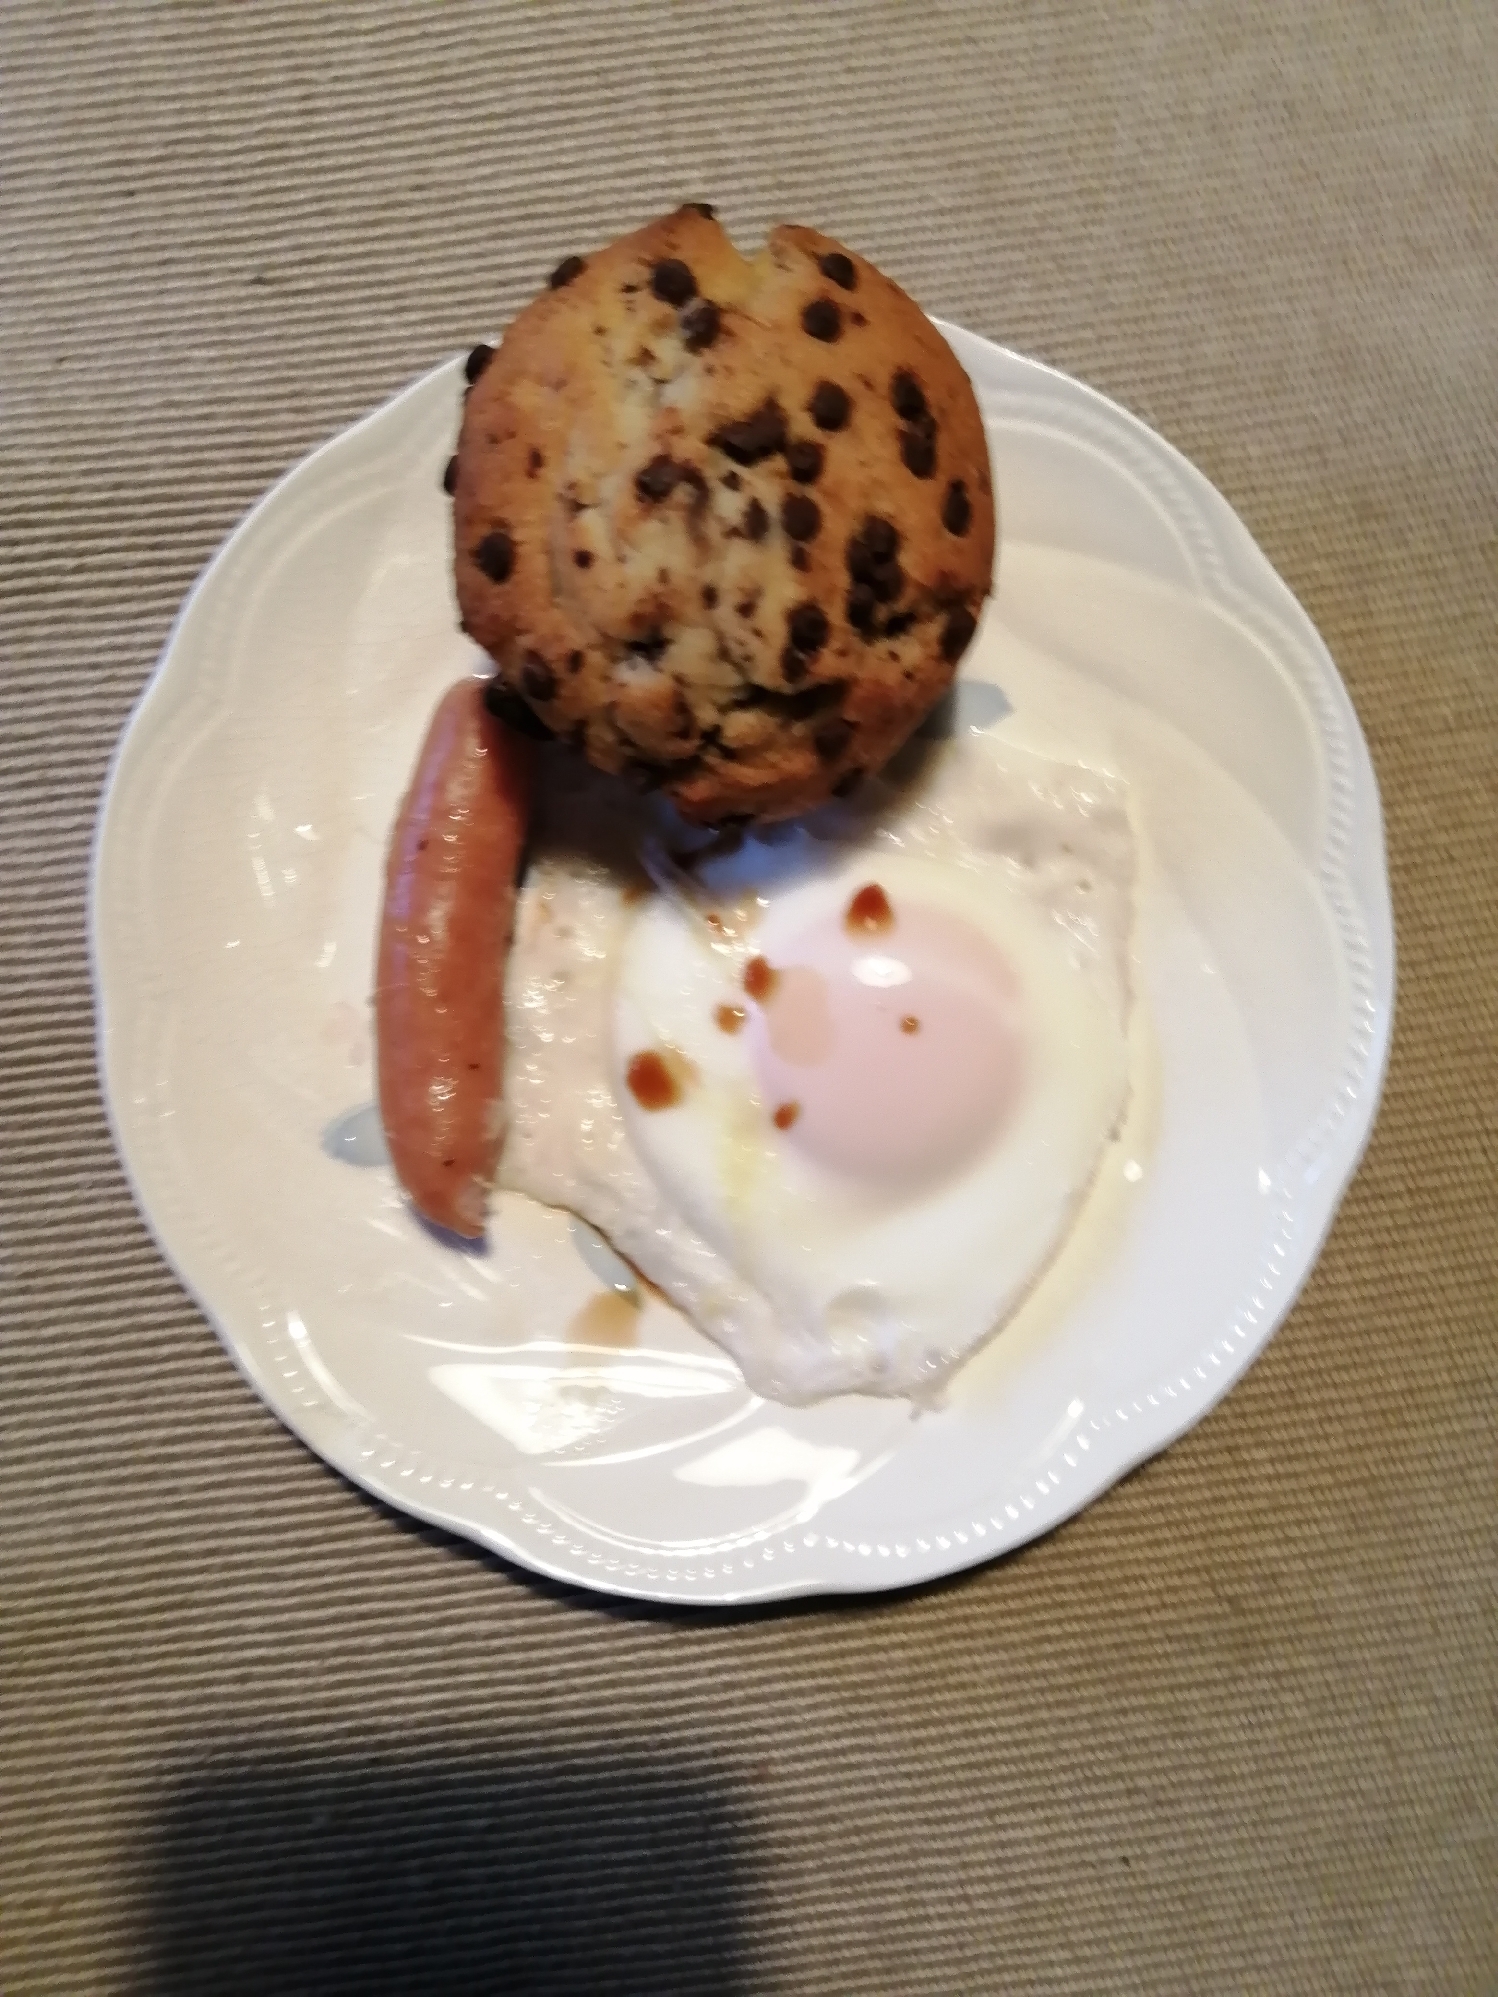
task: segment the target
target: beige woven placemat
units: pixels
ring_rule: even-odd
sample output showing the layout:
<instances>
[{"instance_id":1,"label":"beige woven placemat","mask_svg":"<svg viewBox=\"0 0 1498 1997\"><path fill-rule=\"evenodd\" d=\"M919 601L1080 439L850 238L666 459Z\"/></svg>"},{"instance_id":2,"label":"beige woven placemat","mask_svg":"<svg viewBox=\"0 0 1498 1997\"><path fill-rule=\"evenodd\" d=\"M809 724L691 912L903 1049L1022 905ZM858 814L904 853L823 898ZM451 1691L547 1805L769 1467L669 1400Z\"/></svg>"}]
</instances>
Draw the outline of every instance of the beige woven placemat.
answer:
<instances>
[{"instance_id":1,"label":"beige woven placemat","mask_svg":"<svg viewBox=\"0 0 1498 1997\"><path fill-rule=\"evenodd\" d=\"M1495 1358L1498 1306L1498 9L1469 4L962 4L134 4L11 0L0 14L0 792L3 960L0 1467L0 1988L25 1992L1493 1992L1498 1986ZM110 749L193 575L260 489L317 441L507 314L554 261L686 197L712 197L746 237L788 214L846 235L936 310L1087 377L1155 423L1220 483L1319 623L1358 703L1384 788L1401 950L1400 1010L1385 1112L1308 1295L1252 1374L1198 1431L1052 1538L1000 1565L908 1599L723 1618L630 1612L540 1585L368 1503L305 1453L252 1398L149 1244L115 1163L95 1087L83 906L91 824Z\"/></svg>"}]
</instances>

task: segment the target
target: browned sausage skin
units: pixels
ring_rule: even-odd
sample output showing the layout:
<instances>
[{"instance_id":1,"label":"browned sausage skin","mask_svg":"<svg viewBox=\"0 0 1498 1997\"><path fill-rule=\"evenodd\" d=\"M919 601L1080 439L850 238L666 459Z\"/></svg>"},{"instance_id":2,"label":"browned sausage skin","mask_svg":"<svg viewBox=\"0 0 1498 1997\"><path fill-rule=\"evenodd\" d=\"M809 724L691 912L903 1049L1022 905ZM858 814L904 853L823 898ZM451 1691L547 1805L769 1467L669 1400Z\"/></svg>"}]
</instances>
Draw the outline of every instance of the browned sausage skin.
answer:
<instances>
[{"instance_id":1,"label":"browned sausage skin","mask_svg":"<svg viewBox=\"0 0 1498 1997\"><path fill-rule=\"evenodd\" d=\"M515 908L516 877L530 813L534 746L485 710L483 683L471 678L451 687L436 709L395 827L388 856L375 997L379 1105L387 1143L399 1180L424 1218L464 1237L481 1237L503 1130L504 973Z\"/></svg>"}]
</instances>

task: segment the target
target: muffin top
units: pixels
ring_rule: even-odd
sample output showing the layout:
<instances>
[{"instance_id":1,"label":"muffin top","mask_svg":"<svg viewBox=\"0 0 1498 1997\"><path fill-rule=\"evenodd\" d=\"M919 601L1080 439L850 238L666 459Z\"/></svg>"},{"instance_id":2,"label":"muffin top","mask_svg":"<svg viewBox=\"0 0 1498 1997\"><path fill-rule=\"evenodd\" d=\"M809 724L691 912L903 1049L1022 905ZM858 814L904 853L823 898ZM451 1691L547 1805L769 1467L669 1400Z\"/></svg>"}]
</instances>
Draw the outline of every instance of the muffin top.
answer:
<instances>
[{"instance_id":1,"label":"muffin top","mask_svg":"<svg viewBox=\"0 0 1498 1997\"><path fill-rule=\"evenodd\" d=\"M704 823L785 817L845 793L897 750L949 684L992 583L996 515L985 434L972 387L945 339L906 294L865 260L809 228L779 226L756 258L744 259L705 206L688 206L590 255L565 258L543 293L516 316L498 349L475 348L453 468L456 585L464 627L495 660L497 707L570 742L595 765L665 791L687 818Z\"/></svg>"}]
</instances>

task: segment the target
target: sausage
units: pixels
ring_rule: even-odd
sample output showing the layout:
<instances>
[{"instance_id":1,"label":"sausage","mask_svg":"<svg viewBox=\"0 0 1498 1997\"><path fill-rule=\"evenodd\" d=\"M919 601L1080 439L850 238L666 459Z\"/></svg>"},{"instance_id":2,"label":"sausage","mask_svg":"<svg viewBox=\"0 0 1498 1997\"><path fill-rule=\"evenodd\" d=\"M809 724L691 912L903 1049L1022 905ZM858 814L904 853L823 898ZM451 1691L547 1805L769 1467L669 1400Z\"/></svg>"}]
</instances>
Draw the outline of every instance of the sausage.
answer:
<instances>
[{"instance_id":1,"label":"sausage","mask_svg":"<svg viewBox=\"0 0 1498 1997\"><path fill-rule=\"evenodd\" d=\"M382 1123L395 1172L420 1215L462 1237L481 1237L503 1131L504 971L514 919L517 871L525 840L532 796L534 745L486 710L482 682L468 678L451 688L437 706L395 826L388 856L375 994L378 1089Z\"/></svg>"}]
</instances>

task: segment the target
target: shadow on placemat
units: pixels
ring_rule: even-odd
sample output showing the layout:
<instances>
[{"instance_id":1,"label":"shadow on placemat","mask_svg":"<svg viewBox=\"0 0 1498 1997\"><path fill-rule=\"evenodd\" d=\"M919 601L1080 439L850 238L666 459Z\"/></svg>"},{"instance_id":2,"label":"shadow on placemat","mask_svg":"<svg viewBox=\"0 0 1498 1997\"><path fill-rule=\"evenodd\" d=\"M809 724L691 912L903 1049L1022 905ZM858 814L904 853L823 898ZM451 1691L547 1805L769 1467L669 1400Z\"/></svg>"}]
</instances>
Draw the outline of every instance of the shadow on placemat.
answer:
<instances>
[{"instance_id":1,"label":"shadow on placemat","mask_svg":"<svg viewBox=\"0 0 1498 1997\"><path fill-rule=\"evenodd\" d=\"M728 1997L747 1989L739 1957L740 1841L725 1781L676 1754L661 1759L630 1752L571 1758L446 1749L440 1755L277 1757L230 1751L213 1754L163 1796L147 1836L140 1997L270 1997L488 1992L689 1992Z\"/></svg>"}]
</instances>

